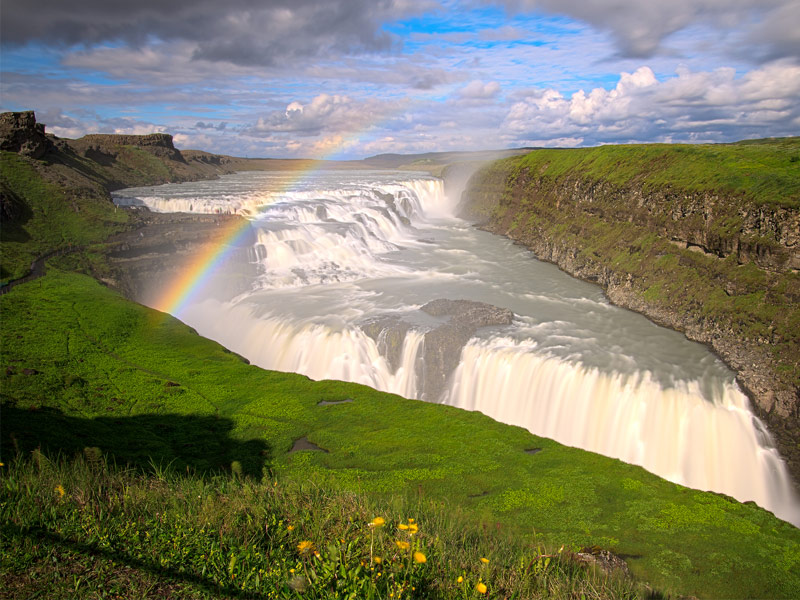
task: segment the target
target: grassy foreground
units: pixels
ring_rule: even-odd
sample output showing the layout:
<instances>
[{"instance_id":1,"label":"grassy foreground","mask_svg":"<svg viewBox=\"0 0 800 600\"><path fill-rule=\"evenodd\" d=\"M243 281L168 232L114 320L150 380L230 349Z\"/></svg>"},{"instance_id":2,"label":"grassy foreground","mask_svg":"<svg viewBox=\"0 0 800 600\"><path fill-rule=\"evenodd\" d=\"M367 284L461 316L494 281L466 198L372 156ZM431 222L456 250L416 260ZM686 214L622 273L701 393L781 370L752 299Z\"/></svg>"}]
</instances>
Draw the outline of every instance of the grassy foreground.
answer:
<instances>
[{"instance_id":1,"label":"grassy foreground","mask_svg":"<svg viewBox=\"0 0 800 600\"><path fill-rule=\"evenodd\" d=\"M447 511L433 500L370 502L362 495L350 494L309 484L297 485L225 475L202 477L161 469L148 476L111 467L94 449L89 449L75 461L51 460L36 452L30 460L13 461L5 475L0 493L0 511L4 524L0 538L6 551L0 566L8 574L6 597L25 598L44 588L51 599L106 596L130 598L179 596L184 598L233 597L278 598L473 598L477 597L628 598L656 597L646 587L627 578L582 567L568 549L549 554L534 544L469 525L460 510Z\"/></svg>"},{"instance_id":2,"label":"grassy foreground","mask_svg":"<svg viewBox=\"0 0 800 600\"><path fill-rule=\"evenodd\" d=\"M2 580L26 586L26 573L47 571L44 560L70 565L79 579L86 561L111 579L121 570L148 571L142 586L188 585L198 593L234 594L248 573L276 570L259 576L265 590L289 594L287 569L317 565L296 546L302 541L312 542L326 565L340 565L329 545L355 544L341 579L347 586L370 585L372 575L347 575L364 560L369 519L384 516L383 558L397 556L393 568L418 577L404 595L450 597L459 592L452 578L465 577L465 594L475 594L476 577L483 577L493 596L550 594L516 587L507 581L545 564L536 556L595 545L624 557L636 577L664 593L710 597L787 598L800 596L800 531L756 506L671 484L635 466L561 445L475 413L396 397L354 384L310 381L305 377L259 370L168 316L129 302L85 276L51 270L46 277L18 287L0 298L2 313L2 508L3 546L19 548L2 564ZM554 559L544 571L564 574L555 586L576 597L635 595L637 587L613 583L607 589L571 572L567 563ZM132 472L95 472L85 461L67 462L45 458L76 455L94 447ZM393 541L406 541L396 524L418 520L420 548L428 560L418 563ZM270 541L272 519L304 525ZM289 452L296 440L304 438L321 449ZM329 578L313 594L335 598ZM474 569L476 556L488 555L491 566ZM154 527L159 541L152 546L141 538ZM153 465L169 465L173 475L159 477ZM215 476L222 472L238 474L250 481ZM219 543L220 563L207 559ZM491 550L506 537L507 550ZM391 588L374 588L378 598Z\"/></svg>"}]
</instances>

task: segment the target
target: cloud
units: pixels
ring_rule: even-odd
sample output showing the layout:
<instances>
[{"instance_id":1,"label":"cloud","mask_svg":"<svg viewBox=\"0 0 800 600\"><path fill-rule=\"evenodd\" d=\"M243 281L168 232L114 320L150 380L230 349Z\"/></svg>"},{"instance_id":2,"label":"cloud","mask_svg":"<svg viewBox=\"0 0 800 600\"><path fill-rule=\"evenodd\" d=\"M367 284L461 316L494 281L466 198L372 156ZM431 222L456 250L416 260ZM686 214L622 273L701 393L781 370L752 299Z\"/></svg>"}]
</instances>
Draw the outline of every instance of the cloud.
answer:
<instances>
[{"instance_id":1,"label":"cloud","mask_svg":"<svg viewBox=\"0 0 800 600\"><path fill-rule=\"evenodd\" d=\"M3 5L3 17L0 23L0 37L4 45L23 45L30 42L59 46L113 44L140 47L157 40L192 42L196 59L227 62L243 65L278 65L297 58L368 52L386 52L400 41L382 29L382 23L418 12L431 3L426 0L264 0L257 2L250 0L169 0L140 0L128 3L99 0L66 3L61 0L41 0L33 4L26 0L6 0Z\"/></svg>"},{"instance_id":2,"label":"cloud","mask_svg":"<svg viewBox=\"0 0 800 600\"><path fill-rule=\"evenodd\" d=\"M635 141L731 141L735 138L781 136L797 130L800 107L796 101L800 94L800 66L781 60L738 77L733 69L723 68L710 72L692 72L686 68L680 68L674 77L659 82L649 67L641 67L634 72L621 74L618 84L613 89L595 88L588 92L581 90L567 98L555 89L530 90L508 110L503 127L523 144L540 144L542 140L564 138L581 138L586 145Z\"/></svg>"},{"instance_id":3,"label":"cloud","mask_svg":"<svg viewBox=\"0 0 800 600\"><path fill-rule=\"evenodd\" d=\"M346 136L362 131L384 119L391 114L398 111L404 103L373 100L355 100L347 96L340 95L320 94L305 104L298 101L293 101L287 105L284 111L276 111L266 116L260 117L254 127L248 131L249 136L273 136L277 134L290 134L304 137L326 135L328 139L333 139L337 136ZM331 141L322 143L326 148L331 146Z\"/></svg>"},{"instance_id":4,"label":"cloud","mask_svg":"<svg viewBox=\"0 0 800 600\"><path fill-rule=\"evenodd\" d=\"M760 46L759 52L750 59L771 60L784 57L800 58L800 4L795 0L672 0L668 1L646 0L486 0L491 3L504 5L511 13L539 11L564 15L586 22L599 29L610 32L617 42L621 56L641 58L650 57L663 50L662 44L669 36L692 26L701 25L722 32L743 32L744 36L733 36L739 38L746 38Z\"/></svg>"},{"instance_id":5,"label":"cloud","mask_svg":"<svg viewBox=\"0 0 800 600\"><path fill-rule=\"evenodd\" d=\"M477 99L489 99L497 96L500 91L500 84L495 81L484 83L478 80L473 80L463 88L459 92L462 98Z\"/></svg>"},{"instance_id":6,"label":"cloud","mask_svg":"<svg viewBox=\"0 0 800 600\"><path fill-rule=\"evenodd\" d=\"M201 130L206 129L212 130L223 131L227 128L228 122L212 123L207 123L202 121L198 121L194 127Z\"/></svg>"}]
</instances>

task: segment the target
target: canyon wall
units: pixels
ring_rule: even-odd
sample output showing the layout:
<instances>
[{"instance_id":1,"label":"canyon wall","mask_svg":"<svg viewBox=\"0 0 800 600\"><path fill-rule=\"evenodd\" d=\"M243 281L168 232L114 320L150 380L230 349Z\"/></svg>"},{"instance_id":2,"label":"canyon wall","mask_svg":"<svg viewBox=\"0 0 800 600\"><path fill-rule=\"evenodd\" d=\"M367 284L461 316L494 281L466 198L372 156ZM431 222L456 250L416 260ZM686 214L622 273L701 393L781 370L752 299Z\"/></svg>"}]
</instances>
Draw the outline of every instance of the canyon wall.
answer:
<instances>
[{"instance_id":1,"label":"canyon wall","mask_svg":"<svg viewBox=\"0 0 800 600\"><path fill-rule=\"evenodd\" d=\"M645 168L602 176L585 165L591 156L620 151L595 148L575 162L568 153L582 150L536 151L526 157L503 160L484 167L471 178L459 208L461 216L494 233L505 235L530 249L538 258L554 263L571 275L600 284L613 303L640 312L659 324L684 332L691 339L707 344L736 372L739 383L752 400L754 410L767 424L796 481L800 480L800 275L800 212L793 191L776 198L729 186L677 185L667 182L653 182L656 177ZM787 164L790 179L797 164L796 181L800 181L800 165L795 158L800 144L789 144Z\"/></svg>"}]
</instances>

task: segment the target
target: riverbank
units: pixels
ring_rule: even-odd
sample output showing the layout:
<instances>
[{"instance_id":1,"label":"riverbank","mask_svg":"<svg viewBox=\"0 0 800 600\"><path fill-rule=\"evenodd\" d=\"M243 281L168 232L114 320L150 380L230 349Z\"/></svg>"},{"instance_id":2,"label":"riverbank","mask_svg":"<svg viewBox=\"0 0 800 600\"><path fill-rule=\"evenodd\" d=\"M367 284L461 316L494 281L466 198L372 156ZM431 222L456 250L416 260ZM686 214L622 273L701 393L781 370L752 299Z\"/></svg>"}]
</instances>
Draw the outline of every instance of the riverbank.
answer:
<instances>
[{"instance_id":1,"label":"riverbank","mask_svg":"<svg viewBox=\"0 0 800 600\"><path fill-rule=\"evenodd\" d=\"M797 483L800 478L800 300L800 279L798 275L800 216L800 169L793 157L800 155L800 139L768 143L685 148L664 146L605 147L581 150L542 150L489 165L474 175L463 197L462 215L489 231L509 237L573 276L602 285L612 303L640 312L657 323L685 333L690 339L707 344L736 372L741 386L750 397L756 413L766 422Z\"/></svg>"}]
</instances>

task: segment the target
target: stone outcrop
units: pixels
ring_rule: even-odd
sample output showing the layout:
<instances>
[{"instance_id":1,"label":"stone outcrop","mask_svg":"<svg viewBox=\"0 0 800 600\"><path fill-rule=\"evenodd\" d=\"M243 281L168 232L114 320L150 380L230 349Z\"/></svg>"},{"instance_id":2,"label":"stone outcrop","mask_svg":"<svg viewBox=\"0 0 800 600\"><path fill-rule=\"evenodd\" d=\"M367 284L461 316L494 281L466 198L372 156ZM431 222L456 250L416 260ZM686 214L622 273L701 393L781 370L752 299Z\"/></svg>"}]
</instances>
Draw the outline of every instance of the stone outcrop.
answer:
<instances>
[{"instance_id":1,"label":"stone outcrop","mask_svg":"<svg viewBox=\"0 0 800 600\"><path fill-rule=\"evenodd\" d=\"M153 133L144 135L91 134L70 142L70 146L79 154L100 164L109 166L116 161L121 151L126 147L134 147L147 152L163 160L172 161L186 164L185 157L174 147L172 135L162 133Z\"/></svg>"},{"instance_id":2,"label":"stone outcrop","mask_svg":"<svg viewBox=\"0 0 800 600\"><path fill-rule=\"evenodd\" d=\"M513 319L513 312L486 303L464 300L437 299L427 303L419 309L437 321L424 332L422 359L417 366L417 379L421 398L431 401L439 400L446 389L448 379L458 365L462 349L481 327L509 325ZM412 325L398 317L388 316L372 320L362 325L362 330L375 340L381 353L395 372L400 365L403 341Z\"/></svg>"},{"instance_id":3,"label":"stone outcrop","mask_svg":"<svg viewBox=\"0 0 800 600\"><path fill-rule=\"evenodd\" d=\"M44 125L36 122L34 111L25 111L23 112L9 112L0 114L0 150L16 152L34 159L40 159L47 151L53 147L53 142L46 136Z\"/></svg>"}]
</instances>

